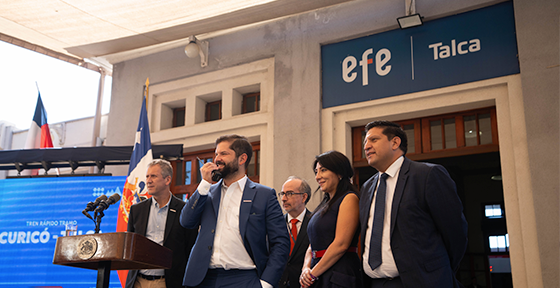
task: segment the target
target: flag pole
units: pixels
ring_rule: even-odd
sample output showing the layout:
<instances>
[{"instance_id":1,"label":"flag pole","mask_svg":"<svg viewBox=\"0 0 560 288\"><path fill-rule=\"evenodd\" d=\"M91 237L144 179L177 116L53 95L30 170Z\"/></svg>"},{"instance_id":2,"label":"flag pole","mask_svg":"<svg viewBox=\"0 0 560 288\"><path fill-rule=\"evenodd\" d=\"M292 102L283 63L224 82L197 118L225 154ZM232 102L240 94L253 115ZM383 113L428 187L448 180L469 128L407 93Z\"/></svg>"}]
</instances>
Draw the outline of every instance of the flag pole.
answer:
<instances>
[{"instance_id":1,"label":"flag pole","mask_svg":"<svg viewBox=\"0 0 560 288\"><path fill-rule=\"evenodd\" d=\"M144 88L144 96L146 100L146 109L148 106L149 90L149 76L146 80Z\"/></svg>"},{"instance_id":2,"label":"flag pole","mask_svg":"<svg viewBox=\"0 0 560 288\"><path fill-rule=\"evenodd\" d=\"M122 232L127 231L129 211L132 205L141 201L140 196L151 197L147 194L146 175L147 165L152 161L153 157L151 145L150 132L147 114L147 100L149 84L148 78L144 87L142 103L138 125L135 138L133 151L131 157L127 179L123 188L121 200L119 207L117 222L117 232ZM127 272L126 270L119 270L118 273L122 287L125 287Z\"/></svg>"}]
</instances>

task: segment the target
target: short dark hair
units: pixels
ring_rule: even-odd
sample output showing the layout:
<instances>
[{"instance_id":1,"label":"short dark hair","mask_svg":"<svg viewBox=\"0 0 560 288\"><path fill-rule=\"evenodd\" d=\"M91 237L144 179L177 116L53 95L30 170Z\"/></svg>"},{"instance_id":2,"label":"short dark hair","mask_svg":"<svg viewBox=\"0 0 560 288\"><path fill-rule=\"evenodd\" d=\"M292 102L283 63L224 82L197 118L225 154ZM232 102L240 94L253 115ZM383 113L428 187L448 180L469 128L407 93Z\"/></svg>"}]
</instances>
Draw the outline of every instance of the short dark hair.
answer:
<instances>
[{"instance_id":1,"label":"short dark hair","mask_svg":"<svg viewBox=\"0 0 560 288\"><path fill-rule=\"evenodd\" d=\"M401 141L399 148L403 151L403 155L405 155L407 151L408 142L406 134L399 124L390 121L376 120L378 121L373 121L369 123L364 127L366 132L375 127L383 129L382 133L387 136L389 140L393 139L395 137L400 137Z\"/></svg>"},{"instance_id":2,"label":"short dark hair","mask_svg":"<svg viewBox=\"0 0 560 288\"><path fill-rule=\"evenodd\" d=\"M299 177L295 176L291 176L285 181L294 180L299 180L301 181L300 185L298 189L300 193L304 193L307 194L307 198L305 202L306 205L309 201L311 197L311 190L310 186L307 181Z\"/></svg>"},{"instance_id":3,"label":"short dark hair","mask_svg":"<svg viewBox=\"0 0 560 288\"><path fill-rule=\"evenodd\" d=\"M253 151L252 146L246 137L234 134L230 134L228 135L224 135L217 138L215 145L217 145L222 142L230 142L230 149L234 150L237 158L245 153L247 156L247 160L245 164L246 171L251 160Z\"/></svg>"}]
</instances>

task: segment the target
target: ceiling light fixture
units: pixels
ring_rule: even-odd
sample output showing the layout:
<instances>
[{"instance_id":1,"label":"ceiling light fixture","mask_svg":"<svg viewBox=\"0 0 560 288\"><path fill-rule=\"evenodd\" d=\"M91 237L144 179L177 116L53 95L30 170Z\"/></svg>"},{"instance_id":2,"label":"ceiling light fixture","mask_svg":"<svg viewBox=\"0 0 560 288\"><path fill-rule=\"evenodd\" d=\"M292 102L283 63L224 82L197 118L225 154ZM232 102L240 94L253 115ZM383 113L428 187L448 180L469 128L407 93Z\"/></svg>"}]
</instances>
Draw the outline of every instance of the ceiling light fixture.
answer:
<instances>
[{"instance_id":1,"label":"ceiling light fixture","mask_svg":"<svg viewBox=\"0 0 560 288\"><path fill-rule=\"evenodd\" d=\"M423 24L421 15L417 13L416 14L415 0L405 0L405 16L397 18L397 20L401 29L404 29L419 26Z\"/></svg>"},{"instance_id":2,"label":"ceiling light fixture","mask_svg":"<svg viewBox=\"0 0 560 288\"><path fill-rule=\"evenodd\" d=\"M397 20L401 29L402 29L410 28L423 25L422 18L418 13L416 14L410 15L397 18Z\"/></svg>"},{"instance_id":3,"label":"ceiling light fixture","mask_svg":"<svg viewBox=\"0 0 560 288\"><path fill-rule=\"evenodd\" d=\"M208 46L209 46L207 41L202 41L198 40L195 36L190 36L189 38L189 42L185 48L185 54L190 58L195 58L199 56L201 60L201 67L206 67L208 63Z\"/></svg>"}]
</instances>

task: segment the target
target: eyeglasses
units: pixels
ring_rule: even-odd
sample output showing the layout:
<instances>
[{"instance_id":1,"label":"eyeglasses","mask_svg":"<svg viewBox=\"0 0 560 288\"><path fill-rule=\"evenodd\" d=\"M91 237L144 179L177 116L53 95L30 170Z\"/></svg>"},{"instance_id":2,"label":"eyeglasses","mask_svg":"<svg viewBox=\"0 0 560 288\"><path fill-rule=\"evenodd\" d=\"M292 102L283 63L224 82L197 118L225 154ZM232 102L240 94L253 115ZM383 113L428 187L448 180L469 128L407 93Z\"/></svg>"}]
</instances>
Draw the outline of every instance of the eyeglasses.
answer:
<instances>
[{"instance_id":1,"label":"eyeglasses","mask_svg":"<svg viewBox=\"0 0 560 288\"><path fill-rule=\"evenodd\" d=\"M306 193L296 193L292 191L287 191L289 192L279 192L278 195L280 198L284 196L284 194L287 198L291 198L294 195L299 195L304 194Z\"/></svg>"}]
</instances>

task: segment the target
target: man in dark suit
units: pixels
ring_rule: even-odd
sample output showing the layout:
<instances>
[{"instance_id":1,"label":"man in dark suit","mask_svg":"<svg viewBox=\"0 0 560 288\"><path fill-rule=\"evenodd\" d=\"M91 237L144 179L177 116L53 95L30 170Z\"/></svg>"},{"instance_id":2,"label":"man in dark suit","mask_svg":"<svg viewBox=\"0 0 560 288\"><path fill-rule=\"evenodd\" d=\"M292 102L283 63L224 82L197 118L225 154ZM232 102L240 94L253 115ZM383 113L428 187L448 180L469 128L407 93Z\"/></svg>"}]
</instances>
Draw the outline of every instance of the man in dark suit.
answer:
<instances>
[{"instance_id":1,"label":"man in dark suit","mask_svg":"<svg viewBox=\"0 0 560 288\"><path fill-rule=\"evenodd\" d=\"M126 282L126 288L159 287L167 288L182 287L182 278L191 249L197 237L197 230L184 229L179 222L180 212L185 203L173 195L169 189L173 172L171 164L167 161L158 159L151 162L148 166L146 180L148 192L152 197L132 206L130 210L127 230L145 236L149 239L172 250L173 254L171 269L130 270Z\"/></svg>"},{"instance_id":2,"label":"man in dark suit","mask_svg":"<svg viewBox=\"0 0 560 288\"><path fill-rule=\"evenodd\" d=\"M284 288L291 288L300 287L299 280L306 252L309 245L309 239L307 235L307 226L311 216L311 212L307 210L305 206L311 197L311 189L309 185L305 180L295 176L290 176L282 187L282 192L279 193L283 207L286 212L284 216L286 221L288 231L290 235L290 253L286 267L282 276L279 282L279 287Z\"/></svg>"},{"instance_id":3,"label":"man in dark suit","mask_svg":"<svg viewBox=\"0 0 560 288\"><path fill-rule=\"evenodd\" d=\"M369 165L380 171L362 185L360 201L360 214L364 277L365 287L463 287L454 276L466 249L467 241L467 223L462 211L463 206L456 192L455 184L443 166L412 161L404 157L407 150L407 136L398 124L386 121L375 121L366 125L367 133L364 142L365 152Z\"/></svg>"},{"instance_id":4,"label":"man in dark suit","mask_svg":"<svg viewBox=\"0 0 560 288\"><path fill-rule=\"evenodd\" d=\"M203 179L181 212L180 222L183 227L192 228L200 227L199 235L188 261L183 284L190 287L271 287L276 286L281 276L289 254L290 242L284 218L274 189L253 182L245 175L252 156L252 147L246 137L235 135L220 136L216 141L215 157L214 162L205 163L200 170ZM218 171L223 178L216 184L211 185L213 171Z\"/></svg>"}]
</instances>

